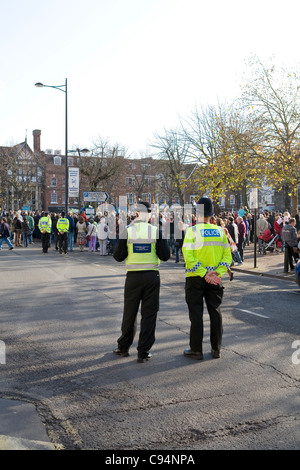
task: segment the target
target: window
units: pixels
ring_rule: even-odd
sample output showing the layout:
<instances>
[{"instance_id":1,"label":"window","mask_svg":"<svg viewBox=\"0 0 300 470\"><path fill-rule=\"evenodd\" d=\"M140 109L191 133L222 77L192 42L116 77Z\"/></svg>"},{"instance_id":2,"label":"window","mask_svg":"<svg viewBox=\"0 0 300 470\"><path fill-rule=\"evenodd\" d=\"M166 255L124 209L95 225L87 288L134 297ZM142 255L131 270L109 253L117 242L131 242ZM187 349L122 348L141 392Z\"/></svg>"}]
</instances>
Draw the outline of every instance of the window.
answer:
<instances>
[{"instance_id":1,"label":"window","mask_svg":"<svg viewBox=\"0 0 300 470\"><path fill-rule=\"evenodd\" d=\"M144 182L146 186L150 186L151 184L151 177L145 177L144 180Z\"/></svg>"},{"instance_id":2,"label":"window","mask_svg":"<svg viewBox=\"0 0 300 470\"><path fill-rule=\"evenodd\" d=\"M225 207L225 197L219 197L219 206L221 207Z\"/></svg>"},{"instance_id":3,"label":"window","mask_svg":"<svg viewBox=\"0 0 300 470\"><path fill-rule=\"evenodd\" d=\"M51 187L56 187L57 185L57 178L56 177L52 177L51 180Z\"/></svg>"},{"instance_id":4,"label":"window","mask_svg":"<svg viewBox=\"0 0 300 470\"><path fill-rule=\"evenodd\" d=\"M151 170L151 164L142 164L141 166L142 170Z\"/></svg>"},{"instance_id":5,"label":"window","mask_svg":"<svg viewBox=\"0 0 300 470\"><path fill-rule=\"evenodd\" d=\"M126 177L126 185L133 185L134 183L134 177Z\"/></svg>"},{"instance_id":6,"label":"window","mask_svg":"<svg viewBox=\"0 0 300 470\"><path fill-rule=\"evenodd\" d=\"M143 193L142 195L142 199L143 201L151 203L151 193Z\"/></svg>"},{"instance_id":7,"label":"window","mask_svg":"<svg viewBox=\"0 0 300 470\"><path fill-rule=\"evenodd\" d=\"M230 198L230 205L234 206L235 204L235 195L232 195L231 193Z\"/></svg>"},{"instance_id":8,"label":"window","mask_svg":"<svg viewBox=\"0 0 300 470\"><path fill-rule=\"evenodd\" d=\"M54 156L54 165L61 166L61 157L59 156Z\"/></svg>"},{"instance_id":9,"label":"window","mask_svg":"<svg viewBox=\"0 0 300 470\"><path fill-rule=\"evenodd\" d=\"M129 205L134 204L135 200L135 193L127 193L126 195L127 197L127 201Z\"/></svg>"},{"instance_id":10,"label":"window","mask_svg":"<svg viewBox=\"0 0 300 470\"><path fill-rule=\"evenodd\" d=\"M68 157L68 166L74 166L74 158L72 157Z\"/></svg>"},{"instance_id":11,"label":"window","mask_svg":"<svg viewBox=\"0 0 300 470\"><path fill-rule=\"evenodd\" d=\"M57 195L55 191L54 190L51 194L51 204L57 204Z\"/></svg>"}]
</instances>

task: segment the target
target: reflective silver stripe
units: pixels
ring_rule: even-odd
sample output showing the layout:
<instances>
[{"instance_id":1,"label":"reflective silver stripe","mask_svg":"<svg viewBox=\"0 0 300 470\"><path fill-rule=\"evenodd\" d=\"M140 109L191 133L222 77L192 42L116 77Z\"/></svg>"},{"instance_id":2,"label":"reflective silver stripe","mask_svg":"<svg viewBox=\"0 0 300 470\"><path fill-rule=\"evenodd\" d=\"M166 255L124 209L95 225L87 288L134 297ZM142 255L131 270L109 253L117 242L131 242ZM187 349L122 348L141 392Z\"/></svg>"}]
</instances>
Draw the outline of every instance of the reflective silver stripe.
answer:
<instances>
[{"instance_id":1,"label":"reflective silver stripe","mask_svg":"<svg viewBox=\"0 0 300 470\"><path fill-rule=\"evenodd\" d=\"M227 243L224 245L224 249L230 247L230 245L231 244Z\"/></svg>"},{"instance_id":2,"label":"reflective silver stripe","mask_svg":"<svg viewBox=\"0 0 300 470\"><path fill-rule=\"evenodd\" d=\"M128 239L127 243L129 244L138 243L156 243L156 239L150 239L152 238L146 239L138 239L140 238L135 239L131 238L132 239Z\"/></svg>"},{"instance_id":3,"label":"reflective silver stripe","mask_svg":"<svg viewBox=\"0 0 300 470\"><path fill-rule=\"evenodd\" d=\"M159 267L159 265L157 264L127 264L126 267L126 269L140 270L145 269L145 270L158 269Z\"/></svg>"}]
</instances>

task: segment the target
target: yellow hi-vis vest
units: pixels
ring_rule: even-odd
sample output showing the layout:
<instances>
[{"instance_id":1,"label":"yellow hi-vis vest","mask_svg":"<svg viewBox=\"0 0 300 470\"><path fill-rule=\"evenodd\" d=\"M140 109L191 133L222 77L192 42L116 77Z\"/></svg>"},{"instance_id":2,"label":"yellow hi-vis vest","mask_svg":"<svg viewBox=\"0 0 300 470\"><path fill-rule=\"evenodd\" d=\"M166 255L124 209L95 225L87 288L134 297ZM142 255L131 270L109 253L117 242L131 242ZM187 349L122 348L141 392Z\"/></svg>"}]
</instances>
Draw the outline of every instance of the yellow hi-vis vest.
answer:
<instances>
[{"instance_id":1,"label":"yellow hi-vis vest","mask_svg":"<svg viewBox=\"0 0 300 470\"><path fill-rule=\"evenodd\" d=\"M66 218L59 218L57 222L57 228L58 232L68 232L69 228L69 220Z\"/></svg>"},{"instance_id":2,"label":"yellow hi-vis vest","mask_svg":"<svg viewBox=\"0 0 300 470\"><path fill-rule=\"evenodd\" d=\"M160 260L156 253L156 241L158 237L158 228L145 222L137 222L130 225L127 229L127 243L128 255L125 261L127 271L156 270L158 270Z\"/></svg>"},{"instance_id":3,"label":"yellow hi-vis vest","mask_svg":"<svg viewBox=\"0 0 300 470\"><path fill-rule=\"evenodd\" d=\"M200 223L187 229L184 240L182 250L185 261L187 277L196 276L204 277L208 271L215 271L221 276L226 273L232 261L231 250L225 231L220 227L214 224Z\"/></svg>"},{"instance_id":4,"label":"yellow hi-vis vest","mask_svg":"<svg viewBox=\"0 0 300 470\"><path fill-rule=\"evenodd\" d=\"M43 234L43 232L51 233L52 222L50 218L46 216L47 217L42 217L39 219L38 226L40 230Z\"/></svg>"}]
</instances>

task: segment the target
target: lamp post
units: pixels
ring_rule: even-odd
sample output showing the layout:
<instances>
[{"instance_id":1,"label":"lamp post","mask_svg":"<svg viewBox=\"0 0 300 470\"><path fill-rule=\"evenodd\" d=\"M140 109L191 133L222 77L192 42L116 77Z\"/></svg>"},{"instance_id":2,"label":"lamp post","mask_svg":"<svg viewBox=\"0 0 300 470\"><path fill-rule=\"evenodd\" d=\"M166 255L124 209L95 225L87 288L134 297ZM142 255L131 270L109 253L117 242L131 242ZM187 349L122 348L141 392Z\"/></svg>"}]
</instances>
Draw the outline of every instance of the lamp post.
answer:
<instances>
[{"instance_id":1,"label":"lamp post","mask_svg":"<svg viewBox=\"0 0 300 470\"><path fill-rule=\"evenodd\" d=\"M48 87L57 89L64 92L65 94L65 213L67 216L68 212L68 207L69 191L68 170L68 126L67 105L67 77L65 80L65 85L55 86L44 85L44 84L39 82L34 85L37 87Z\"/></svg>"}]
</instances>

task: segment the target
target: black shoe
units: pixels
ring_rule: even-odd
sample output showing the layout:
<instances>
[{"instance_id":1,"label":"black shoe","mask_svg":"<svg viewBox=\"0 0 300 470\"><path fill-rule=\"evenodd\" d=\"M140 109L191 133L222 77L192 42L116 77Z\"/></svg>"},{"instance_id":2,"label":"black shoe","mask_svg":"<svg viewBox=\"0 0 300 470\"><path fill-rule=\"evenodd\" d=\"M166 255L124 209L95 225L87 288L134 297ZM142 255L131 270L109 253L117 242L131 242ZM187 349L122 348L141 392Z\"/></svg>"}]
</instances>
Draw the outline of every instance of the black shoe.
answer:
<instances>
[{"instance_id":1,"label":"black shoe","mask_svg":"<svg viewBox=\"0 0 300 470\"><path fill-rule=\"evenodd\" d=\"M220 351L218 350L213 350L212 348L211 352L212 358L217 359L215 358L220 358Z\"/></svg>"},{"instance_id":2,"label":"black shoe","mask_svg":"<svg viewBox=\"0 0 300 470\"><path fill-rule=\"evenodd\" d=\"M147 353L147 356L142 357L138 357L137 362L140 363L144 363L151 359L152 358L152 354L151 353Z\"/></svg>"},{"instance_id":3,"label":"black shoe","mask_svg":"<svg viewBox=\"0 0 300 470\"><path fill-rule=\"evenodd\" d=\"M117 348L113 350L113 353L123 357L127 357L129 356L129 352L128 350L126 351L122 351L118 348Z\"/></svg>"},{"instance_id":4,"label":"black shoe","mask_svg":"<svg viewBox=\"0 0 300 470\"><path fill-rule=\"evenodd\" d=\"M11 250L15 247L10 247L9 250Z\"/></svg>"},{"instance_id":5,"label":"black shoe","mask_svg":"<svg viewBox=\"0 0 300 470\"><path fill-rule=\"evenodd\" d=\"M203 359L203 355L202 352L197 352L193 351L190 349L185 349L184 351L184 355L191 358L199 360L201 360Z\"/></svg>"},{"instance_id":6,"label":"black shoe","mask_svg":"<svg viewBox=\"0 0 300 470\"><path fill-rule=\"evenodd\" d=\"M234 276L233 272L230 272L230 278L229 278L231 282L233 280L233 276Z\"/></svg>"}]
</instances>

